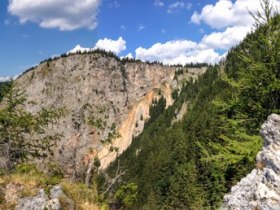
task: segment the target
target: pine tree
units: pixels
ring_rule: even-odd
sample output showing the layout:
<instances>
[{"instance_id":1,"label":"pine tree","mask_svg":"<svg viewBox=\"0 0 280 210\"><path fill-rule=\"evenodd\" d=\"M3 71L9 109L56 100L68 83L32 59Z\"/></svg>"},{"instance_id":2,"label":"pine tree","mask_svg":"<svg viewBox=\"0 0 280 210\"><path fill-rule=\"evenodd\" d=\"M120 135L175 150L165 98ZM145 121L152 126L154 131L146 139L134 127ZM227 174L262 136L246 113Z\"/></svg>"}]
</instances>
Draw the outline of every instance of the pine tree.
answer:
<instances>
[{"instance_id":1,"label":"pine tree","mask_svg":"<svg viewBox=\"0 0 280 210\"><path fill-rule=\"evenodd\" d=\"M46 135L44 132L44 128L45 128L52 123L61 116L62 112L60 111L50 111L44 109L38 113L33 114L24 110L24 104L26 100L24 96L24 93L16 89L13 82L12 82L10 87L5 96L1 104L0 111L0 140L1 156L5 157L7 161L5 167L10 170L12 166L23 161L24 161L30 157L46 157L47 155L52 153L51 148L55 143L59 135ZM35 136L41 136L41 138L35 138Z\"/></svg>"}]
</instances>

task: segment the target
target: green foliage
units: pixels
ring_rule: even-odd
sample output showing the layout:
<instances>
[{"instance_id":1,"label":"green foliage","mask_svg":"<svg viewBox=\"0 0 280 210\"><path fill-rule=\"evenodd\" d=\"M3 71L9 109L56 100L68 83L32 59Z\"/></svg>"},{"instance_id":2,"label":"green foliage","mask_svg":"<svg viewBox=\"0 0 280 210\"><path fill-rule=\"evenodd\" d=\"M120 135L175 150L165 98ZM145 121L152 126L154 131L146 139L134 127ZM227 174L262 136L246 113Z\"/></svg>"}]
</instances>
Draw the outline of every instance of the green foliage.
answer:
<instances>
[{"instance_id":1,"label":"green foliage","mask_svg":"<svg viewBox=\"0 0 280 210\"><path fill-rule=\"evenodd\" d=\"M0 103L9 90L11 85L11 82L0 82Z\"/></svg>"},{"instance_id":2,"label":"green foliage","mask_svg":"<svg viewBox=\"0 0 280 210\"><path fill-rule=\"evenodd\" d=\"M21 163L15 166L15 168L13 171L12 175L22 175L32 177L38 182L38 185L42 186L48 193L50 189L50 188L55 185L59 184L63 178L62 174L60 173L50 173L46 174L39 170L35 164L28 163L24 162L26 163ZM48 171L51 172L52 168L50 167L54 166L52 164L47 166Z\"/></svg>"},{"instance_id":3,"label":"green foliage","mask_svg":"<svg viewBox=\"0 0 280 210\"><path fill-rule=\"evenodd\" d=\"M96 156L94 158L94 166L97 168L99 168L101 165L100 159Z\"/></svg>"},{"instance_id":4,"label":"green foliage","mask_svg":"<svg viewBox=\"0 0 280 210\"><path fill-rule=\"evenodd\" d=\"M20 164L19 164L16 166L14 171L16 172L14 173L23 174L31 174L29 175L36 174L41 174L37 168L35 164L22 163Z\"/></svg>"},{"instance_id":5,"label":"green foliage","mask_svg":"<svg viewBox=\"0 0 280 210\"><path fill-rule=\"evenodd\" d=\"M62 113L61 111L51 111L43 109L43 110L36 114L33 114L24 110L23 108L26 100L22 92L15 89L13 83L12 83L4 98L2 102L2 106L0 110L0 139L1 151L2 155L8 159L10 164L15 164L23 161L30 157L44 157L52 153L50 149L55 144L55 140L60 136L57 135L44 135L44 128L52 123L59 118ZM34 138L34 134L41 135L43 136L40 139Z\"/></svg>"},{"instance_id":6,"label":"green foliage","mask_svg":"<svg viewBox=\"0 0 280 210\"><path fill-rule=\"evenodd\" d=\"M156 119L159 115L163 113L166 107L166 99L164 97L160 97L159 100L155 99L154 98L152 105L150 106L149 113L150 117L149 121L144 125L147 126Z\"/></svg>"},{"instance_id":7,"label":"green foliage","mask_svg":"<svg viewBox=\"0 0 280 210\"><path fill-rule=\"evenodd\" d=\"M126 172L124 180L130 183L135 183L138 187L138 197L133 209L214 209L219 207L225 193L229 191L232 186L254 168L256 154L261 148L262 140L259 135L260 126L271 112L280 113L280 72L280 38L279 33L280 15L268 19L266 25L262 24L258 26L255 33L249 34L243 43L230 51L223 66L209 67L207 72L196 81L190 81L185 84L180 94L174 94L175 103L165 110L165 103L163 98L158 101L154 101L150 109L151 118L145 125L144 131L134 139L130 147L118 157L117 161L109 167L108 172L113 174L117 168L117 162L121 163L122 170ZM171 123L177 110L188 101L188 111L181 122Z\"/></svg>"},{"instance_id":8,"label":"green foliage","mask_svg":"<svg viewBox=\"0 0 280 210\"><path fill-rule=\"evenodd\" d=\"M122 185L117 191L115 194L116 203L115 205L119 206L120 209L126 209L132 207L133 205L137 200L138 186L134 183L130 183L128 184Z\"/></svg>"}]
</instances>

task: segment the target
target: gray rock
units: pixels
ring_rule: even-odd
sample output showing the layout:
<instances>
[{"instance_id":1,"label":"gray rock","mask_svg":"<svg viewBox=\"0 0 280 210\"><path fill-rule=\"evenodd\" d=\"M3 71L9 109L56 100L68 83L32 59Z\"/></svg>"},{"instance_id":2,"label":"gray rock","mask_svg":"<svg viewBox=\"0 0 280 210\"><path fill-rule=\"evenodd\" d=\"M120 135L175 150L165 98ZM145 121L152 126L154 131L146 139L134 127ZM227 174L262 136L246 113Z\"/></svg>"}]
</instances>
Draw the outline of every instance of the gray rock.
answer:
<instances>
[{"instance_id":1,"label":"gray rock","mask_svg":"<svg viewBox=\"0 0 280 210\"><path fill-rule=\"evenodd\" d=\"M36 196L27 198L19 199L18 203L15 208L15 210L47 210L45 209L52 210L59 210L61 209L74 210L74 204L72 200L68 197L65 195L60 186L59 187L58 185L53 187L50 191L50 197L48 197L43 189L40 189L37 195Z\"/></svg>"},{"instance_id":2,"label":"gray rock","mask_svg":"<svg viewBox=\"0 0 280 210\"><path fill-rule=\"evenodd\" d=\"M61 205L63 208L64 209L70 210L74 210L75 208L74 202L64 193L60 186L61 185L57 185L53 187L50 191L50 198L53 200L57 199L59 200Z\"/></svg>"},{"instance_id":3,"label":"gray rock","mask_svg":"<svg viewBox=\"0 0 280 210\"><path fill-rule=\"evenodd\" d=\"M18 205L16 206L15 210L45 210L46 208L49 209L47 204L48 198L43 189L41 189L35 197L25 198L21 199L18 201ZM59 203L60 202L56 202L58 208L54 208L57 210L60 208Z\"/></svg>"},{"instance_id":4,"label":"gray rock","mask_svg":"<svg viewBox=\"0 0 280 210\"><path fill-rule=\"evenodd\" d=\"M256 159L257 161L257 168L255 169L238 183L232 187L230 194L224 196L224 203L221 209L232 209L249 210L253 209L274 210L280 210L280 116L275 114L271 114L268 118L266 122L262 125L261 130L261 134L264 139L264 145L262 149L258 154Z\"/></svg>"}]
</instances>

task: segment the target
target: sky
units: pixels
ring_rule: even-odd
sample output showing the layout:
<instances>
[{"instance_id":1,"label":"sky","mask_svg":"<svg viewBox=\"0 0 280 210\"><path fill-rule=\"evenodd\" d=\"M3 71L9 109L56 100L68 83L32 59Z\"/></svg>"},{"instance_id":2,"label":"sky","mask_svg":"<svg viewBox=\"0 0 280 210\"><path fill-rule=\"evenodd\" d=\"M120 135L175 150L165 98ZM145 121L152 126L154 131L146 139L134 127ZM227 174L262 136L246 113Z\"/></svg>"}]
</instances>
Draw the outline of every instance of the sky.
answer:
<instances>
[{"instance_id":1,"label":"sky","mask_svg":"<svg viewBox=\"0 0 280 210\"><path fill-rule=\"evenodd\" d=\"M230 48L238 44L253 28L253 19L247 11L255 12L260 9L259 0L128 0L0 0L0 81L20 74L29 68L50 57L78 50L87 50L99 48L111 51L121 57L132 57L143 60L158 61L168 64L184 64L192 62L199 62L216 63L223 57ZM280 7L280 0L271 0L273 5Z\"/></svg>"}]
</instances>

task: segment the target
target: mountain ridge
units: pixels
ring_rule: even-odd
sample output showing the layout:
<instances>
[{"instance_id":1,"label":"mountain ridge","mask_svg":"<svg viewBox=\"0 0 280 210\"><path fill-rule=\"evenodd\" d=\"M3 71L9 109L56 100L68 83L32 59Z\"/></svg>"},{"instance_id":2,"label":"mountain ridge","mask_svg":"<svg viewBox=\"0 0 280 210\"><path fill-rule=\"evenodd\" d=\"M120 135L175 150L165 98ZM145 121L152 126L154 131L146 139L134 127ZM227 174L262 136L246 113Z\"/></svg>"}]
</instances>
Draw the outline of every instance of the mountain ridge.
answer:
<instances>
[{"instance_id":1,"label":"mountain ridge","mask_svg":"<svg viewBox=\"0 0 280 210\"><path fill-rule=\"evenodd\" d=\"M119 142L113 146L117 147L120 153L126 149L130 144L133 137L141 133L144 127L144 123L149 117L149 108L153 101L159 99L160 95L167 99L167 107L173 103L172 94L174 83L173 81L176 71L175 67L164 66L160 64L150 64L137 61L123 62L110 54L95 52L97 53L73 54L55 59L42 62L38 67L27 71L18 78L15 82L16 88L24 91L25 96L28 101L25 108L33 114L45 108L63 109L68 115L59 119L53 131L50 130L46 132L59 133L62 137L62 141L57 141L57 145L54 149L54 158L63 168L67 169L66 174L80 173L84 173L90 162L96 155L100 158L102 168L105 168L116 156L117 152L109 152L110 148L106 148L100 143L110 138L115 142ZM193 71L186 76L195 78L198 75L204 73L205 69ZM77 159L72 161L72 156Z\"/></svg>"}]
</instances>

